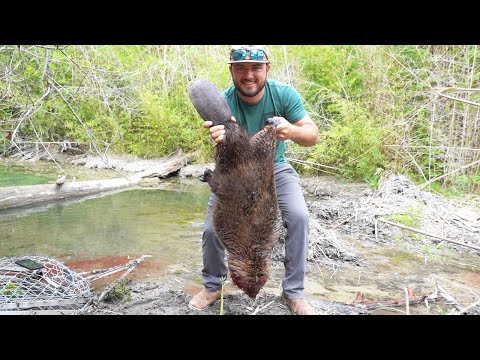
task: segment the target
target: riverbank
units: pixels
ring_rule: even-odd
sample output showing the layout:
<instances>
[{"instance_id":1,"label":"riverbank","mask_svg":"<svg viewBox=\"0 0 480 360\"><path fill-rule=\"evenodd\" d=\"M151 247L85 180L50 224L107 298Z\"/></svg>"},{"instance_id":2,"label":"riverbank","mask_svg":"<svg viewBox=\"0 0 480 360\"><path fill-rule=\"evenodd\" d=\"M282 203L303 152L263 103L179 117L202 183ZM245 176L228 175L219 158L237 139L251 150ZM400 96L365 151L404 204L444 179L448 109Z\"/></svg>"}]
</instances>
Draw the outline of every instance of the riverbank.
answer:
<instances>
[{"instance_id":1,"label":"riverbank","mask_svg":"<svg viewBox=\"0 0 480 360\"><path fill-rule=\"evenodd\" d=\"M478 207L461 199L447 199L425 191L420 191L405 177L394 175L384 179L378 190L369 189L366 184L347 182L337 178L323 177L302 177L301 182L307 198L311 222L306 289L307 297L319 314L409 313L414 314L432 314L459 313L466 309L465 313L477 313L478 306L471 307L480 297L480 282L479 251L473 248L480 245ZM130 296L112 296L109 301L103 301L87 310L88 314L198 314L187 307L188 300L201 289L201 262L191 269L170 273L163 282L136 281L134 275L143 265L129 275L120 292ZM265 314L278 315L289 314L288 308L279 296L279 287L283 273L283 233L274 251L270 280L256 301L247 297L230 284L225 287L224 309L226 314ZM117 172L96 167L89 169L83 166L69 164L67 171L81 170L97 177L100 171ZM174 176L194 177L203 172L205 165L200 163L195 171L180 172ZM220 307L218 302L199 314L219 314ZM199 238L197 251L201 252L201 242ZM35 168L43 164L30 164Z\"/></svg>"}]
</instances>

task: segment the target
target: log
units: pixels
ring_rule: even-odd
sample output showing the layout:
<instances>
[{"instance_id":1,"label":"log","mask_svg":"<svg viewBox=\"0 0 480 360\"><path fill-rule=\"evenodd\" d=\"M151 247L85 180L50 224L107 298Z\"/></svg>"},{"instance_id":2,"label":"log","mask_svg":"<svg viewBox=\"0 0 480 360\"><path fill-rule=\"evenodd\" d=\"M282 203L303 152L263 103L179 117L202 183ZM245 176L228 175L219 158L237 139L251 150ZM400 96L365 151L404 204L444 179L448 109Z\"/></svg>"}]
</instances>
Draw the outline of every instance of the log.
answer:
<instances>
[{"instance_id":1,"label":"log","mask_svg":"<svg viewBox=\"0 0 480 360\"><path fill-rule=\"evenodd\" d=\"M71 182L71 183L66 182L60 186L53 184L40 185L18 186L0 188L0 210L16 207L29 206L61 200L77 198L104 192L130 187L138 183L125 178Z\"/></svg>"},{"instance_id":2,"label":"log","mask_svg":"<svg viewBox=\"0 0 480 360\"><path fill-rule=\"evenodd\" d=\"M0 188L0 210L17 207L37 205L67 199L77 199L83 197L110 191L125 189L125 190L139 184L144 177L165 177L179 170L186 161L183 157L182 152L177 152L161 163L152 168L131 176L131 177L71 182L65 181L62 183L5 187Z\"/></svg>"}]
</instances>

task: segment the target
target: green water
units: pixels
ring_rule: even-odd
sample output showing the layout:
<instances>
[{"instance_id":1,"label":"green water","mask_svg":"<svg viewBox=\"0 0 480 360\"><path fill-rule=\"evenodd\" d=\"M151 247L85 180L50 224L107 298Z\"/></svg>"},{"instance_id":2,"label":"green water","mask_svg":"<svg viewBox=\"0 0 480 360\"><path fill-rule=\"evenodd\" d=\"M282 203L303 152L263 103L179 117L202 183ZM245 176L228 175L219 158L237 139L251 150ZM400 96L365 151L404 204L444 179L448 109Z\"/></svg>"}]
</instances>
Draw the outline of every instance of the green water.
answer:
<instances>
[{"instance_id":1,"label":"green water","mask_svg":"<svg viewBox=\"0 0 480 360\"><path fill-rule=\"evenodd\" d=\"M153 268L165 268L172 264L187 268L192 268L192 264L201 263L201 232L210 190L204 184L192 179L192 185L176 184L177 191L136 189L78 202L59 203L21 212L0 212L0 256L36 254L54 257L64 262L94 259L103 257L153 255L148 265ZM160 274L146 274L154 277Z\"/></svg>"},{"instance_id":2,"label":"green water","mask_svg":"<svg viewBox=\"0 0 480 360\"><path fill-rule=\"evenodd\" d=\"M36 174L30 170L21 166L11 165L7 167L5 166L0 166L0 187L27 185L46 184L54 181L56 177L52 175L42 175Z\"/></svg>"},{"instance_id":3,"label":"green water","mask_svg":"<svg viewBox=\"0 0 480 360\"><path fill-rule=\"evenodd\" d=\"M37 162L21 161L0 157L0 187L43 184L54 183L57 178L66 174L68 181L77 180L91 180L111 178L115 178L120 176L117 172L105 169L88 169L83 166L77 166L64 163L58 166L55 163L46 161Z\"/></svg>"}]
</instances>

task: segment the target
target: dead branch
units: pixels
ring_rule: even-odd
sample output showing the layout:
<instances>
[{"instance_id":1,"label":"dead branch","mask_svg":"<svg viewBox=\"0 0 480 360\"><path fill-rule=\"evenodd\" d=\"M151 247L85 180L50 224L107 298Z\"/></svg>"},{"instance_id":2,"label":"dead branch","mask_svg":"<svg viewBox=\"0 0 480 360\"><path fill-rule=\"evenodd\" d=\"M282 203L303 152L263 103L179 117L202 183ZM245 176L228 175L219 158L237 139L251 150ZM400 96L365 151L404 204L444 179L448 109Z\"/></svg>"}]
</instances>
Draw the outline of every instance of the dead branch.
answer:
<instances>
[{"instance_id":1,"label":"dead branch","mask_svg":"<svg viewBox=\"0 0 480 360\"><path fill-rule=\"evenodd\" d=\"M427 296L417 296L411 289L405 288L405 295L404 299L394 300L396 299L389 300L385 300L377 301L369 300L365 294L361 292L357 292L355 300L352 303L352 305L356 306L360 305L368 310L375 310L389 308L397 307L405 305L406 307L406 314L409 315L409 309L410 305L417 305L423 303Z\"/></svg>"},{"instance_id":2,"label":"dead branch","mask_svg":"<svg viewBox=\"0 0 480 360\"><path fill-rule=\"evenodd\" d=\"M96 144L96 143L93 136L88 128L84 123L80 117L65 98L59 90L53 83L54 79L49 78L53 81L49 81L49 85L55 89L55 90L63 101L67 106L75 117L79 122L84 129L87 135L91 141L91 143L98 155L104 162L107 166L109 166L108 159L104 157L100 150Z\"/></svg>"},{"instance_id":3,"label":"dead branch","mask_svg":"<svg viewBox=\"0 0 480 360\"><path fill-rule=\"evenodd\" d=\"M249 315L255 315L259 313L261 311L269 306L273 303L274 303L275 300L270 301L268 304L267 304L262 307L258 307Z\"/></svg>"},{"instance_id":4,"label":"dead branch","mask_svg":"<svg viewBox=\"0 0 480 360\"><path fill-rule=\"evenodd\" d=\"M477 301L466 307L460 310L458 314L460 315L465 313L469 310L479 305L480 305L480 300Z\"/></svg>"},{"instance_id":5,"label":"dead branch","mask_svg":"<svg viewBox=\"0 0 480 360\"><path fill-rule=\"evenodd\" d=\"M405 294L405 303L406 311L406 315L410 315L409 310L409 293L407 288L404 288Z\"/></svg>"},{"instance_id":6,"label":"dead branch","mask_svg":"<svg viewBox=\"0 0 480 360\"><path fill-rule=\"evenodd\" d=\"M450 87L446 87L444 88L432 88L438 95L453 100L469 104L475 106L480 107L480 103L473 102L471 101L456 97L445 94L445 92L450 91L460 91L473 92L480 91L480 89L470 88L460 88Z\"/></svg>"},{"instance_id":7,"label":"dead branch","mask_svg":"<svg viewBox=\"0 0 480 360\"><path fill-rule=\"evenodd\" d=\"M399 224L386 220L382 218L378 218L378 221L407 230L425 235L434 238L444 241L471 248L478 250L480 250L480 247L473 245L463 243L443 237L429 233L413 228L403 225Z\"/></svg>"},{"instance_id":8,"label":"dead branch","mask_svg":"<svg viewBox=\"0 0 480 360\"><path fill-rule=\"evenodd\" d=\"M448 176L465 169L475 165L480 164L480 160L478 160L471 163L460 167L452 171L437 177L430 180L418 186L420 188L422 188L428 185L433 182Z\"/></svg>"},{"instance_id":9,"label":"dead branch","mask_svg":"<svg viewBox=\"0 0 480 360\"><path fill-rule=\"evenodd\" d=\"M460 306L453 296L450 295L447 291L437 284L435 285L436 289L434 294L438 294L438 296L440 296L444 298L447 302L448 303L455 307L457 310L461 310Z\"/></svg>"}]
</instances>

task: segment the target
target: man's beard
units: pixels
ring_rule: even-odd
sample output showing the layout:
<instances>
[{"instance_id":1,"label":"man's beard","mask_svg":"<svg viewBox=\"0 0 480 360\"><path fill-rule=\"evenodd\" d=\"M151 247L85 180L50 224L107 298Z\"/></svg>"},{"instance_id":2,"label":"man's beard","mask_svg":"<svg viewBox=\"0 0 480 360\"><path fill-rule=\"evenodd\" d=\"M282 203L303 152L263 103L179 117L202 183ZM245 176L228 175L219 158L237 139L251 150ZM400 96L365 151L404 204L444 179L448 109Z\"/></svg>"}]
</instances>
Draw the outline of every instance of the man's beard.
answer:
<instances>
[{"instance_id":1,"label":"man's beard","mask_svg":"<svg viewBox=\"0 0 480 360\"><path fill-rule=\"evenodd\" d=\"M234 81L234 84L237 91L242 95L246 97L254 97L260 93L264 88L265 86L266 80L262 82L264 83L257 82L256 84L258 85L256 89L246 90L248 91L243 90L240 83Z\"/></svg>"}]
</instances>

